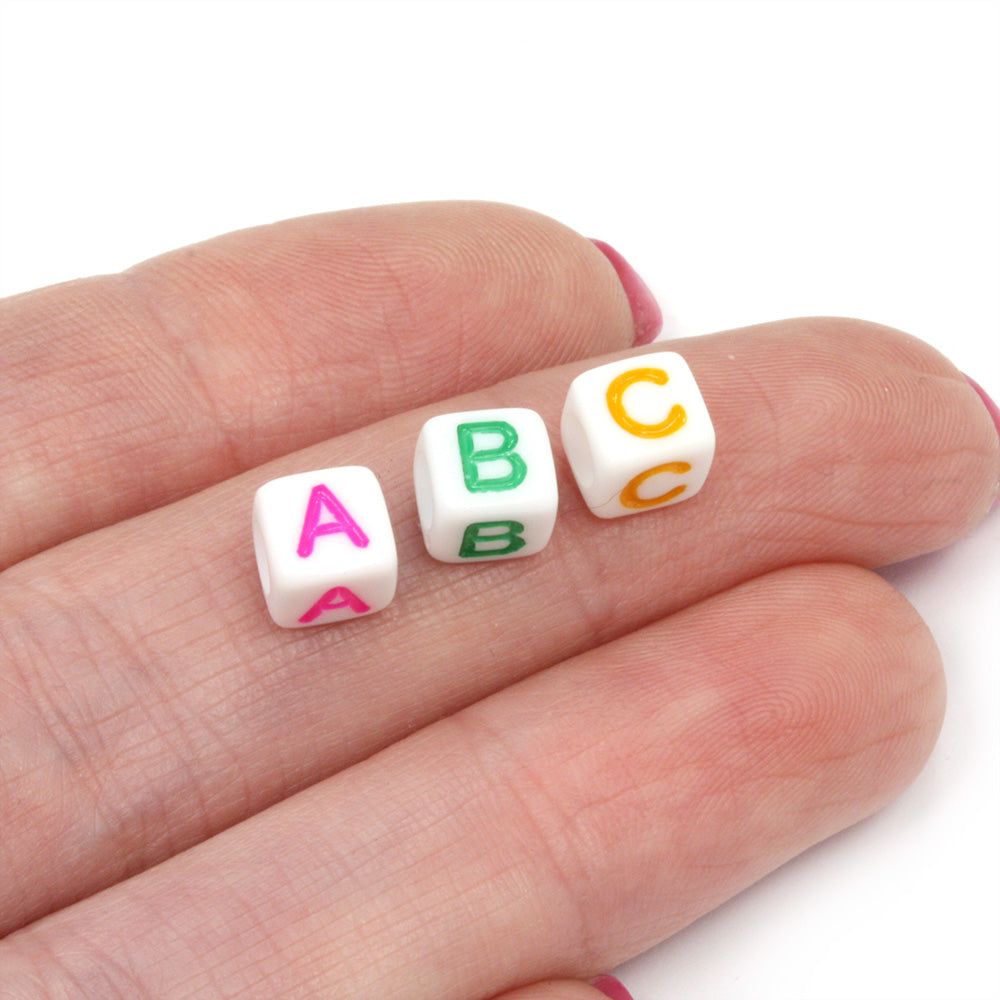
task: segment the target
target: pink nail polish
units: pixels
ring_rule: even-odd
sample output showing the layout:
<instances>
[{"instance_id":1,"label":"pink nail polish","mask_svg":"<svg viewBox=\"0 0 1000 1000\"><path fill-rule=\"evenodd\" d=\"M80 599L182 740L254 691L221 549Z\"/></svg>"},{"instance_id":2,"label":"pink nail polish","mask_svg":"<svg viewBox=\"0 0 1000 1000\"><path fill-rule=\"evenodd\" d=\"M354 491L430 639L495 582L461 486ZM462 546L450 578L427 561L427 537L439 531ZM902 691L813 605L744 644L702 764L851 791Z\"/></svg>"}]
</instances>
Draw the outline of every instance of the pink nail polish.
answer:
<instances>
[{"instance_id":1,"label":"pink nail polish","mask_svg":"<svg viewBox=\"0 0 1000 1000\"><path fill-rule=\"evenodd\" d=\"M603 241L592 239L591 241L607 258L614 268L624 289L631 308L635 333L634 346L644 345L653 341L662 328L663 322L662 312L651 291L639 275L618 251Z\"/></svg>"},{"instance_id":2,"label":"pink nail polish","mask_svg":"<svg viewBox=\"0 0 1000 1000\"><path fill-rule=\"evenodd\" d=\"M964 376L970 384L976 391L984 403L992 418L999 437L1000 435L1000 408L997 404L976 381L967 375Z\"/></svg>"},{"instance_id":3,"label":"pink nail polish","mask_svg":"<svg viewBox=\"0 0 1000 1000\"><path fill-rule=\"evenodd\" d=\"M600 975L589 983L611 1000L633 1000L632 996L621 982L617 979L609 975Z\"/></svg>"},{"instance_id":4,"label":"pink nail polish","mask_svg":"<svg viewBox=\"0 0 1000 1000\"><path fill-rule=\"evenodd\" d=\"M1000 406L997 405L982 386L975 380L966 375L965 379L979 395L979 397L986 406L986 410L993 419L993 425L997 430L997 436L1000 437ZM997 495L993 502L993 506L990 510L996 510L1000 505L1000 494Z\"/></svg>"}]
</instances>

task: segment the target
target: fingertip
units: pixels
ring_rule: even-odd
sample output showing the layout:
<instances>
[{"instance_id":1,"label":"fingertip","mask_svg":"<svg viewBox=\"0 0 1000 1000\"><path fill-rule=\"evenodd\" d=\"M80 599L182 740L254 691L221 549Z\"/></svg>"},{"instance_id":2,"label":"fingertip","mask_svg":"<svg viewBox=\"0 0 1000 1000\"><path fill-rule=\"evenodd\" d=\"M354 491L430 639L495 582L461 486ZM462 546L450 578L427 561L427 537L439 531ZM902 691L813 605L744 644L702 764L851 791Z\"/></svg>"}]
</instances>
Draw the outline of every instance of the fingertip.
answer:
<instances>
[{"instance_id":1,"label":"fingertip","mask_svg":"<svg viewBox=\"0 0 1000 1000\"><path fill-rule=\"evenodd\" d=\"M937 741L945 710L945 681L941 654L932 632L906 597L877 573L848 564L813 564L787 569L763 580L756 599L788 608L798 627L788 630L785 637L811 635L808 665L772 635L786 653L790 669L777 669L768 679L773 691L784 691L784 702L805 712L806 723L793 739L801 739L805 754L817 767L839 757L854 763L843 772L861 818L896 798L920 773Z\"/></svg>"},{"instance_id":2,"label":"fingertip","mask_svg":"<svg viewBox=\"0 0 1000 1000\"><path fill-rule=\"evenodd\" d=\"M858 540L873 526L871 556L858 558L856 550L838 557L870 566L886 565L940 549L966 534L985 517L996 498L1000 481L1000 440L988 406L946 356L933 346L905 332L865 320L843 317L801 317L714 336L732 338L724 349L714 348L714 379L705 379L706 401L720 430L720 451L759 449L763 421L750 420L744 388L748 370L753 370L768 411L776 415L766 432L784 450L795 440L818 458L817 442L824 442L825 479L813 477L817 470L808 454L799 463L786 463L778 470L790 480L799 477L805 498L806 481L823 483L823 489L808 500L829 517L833 506ZM909 537L906 547L897 544L903 533ZM896 543L889 548L880 544L889 537ZM862 507L868 508L864 520L856 516Z\"/></svg>"},{"instance_id":3,"label":"fingertip","mask_svg":"<svg viewBox=\"0 0 1000 1000\"><path fill-rule=\"evenodd\" d=\"M991 419L997 436L998 446L1000 446L1000 407L979 383L969 376L963 373L966 380L979 397ZM995 509L1000 503L1000 472L995 478L993 490L993 498L991 509Z\"/></svg>"},{"instance_id":4,"label":"fingertip","mask_svg":"<svg viewBox=\"0 0 1000 1000\"><path fill-rule=\"evenodd\" d=\"M650 288L628 261L613 247L601 240L591 239L591 241L611 263L621 283L627 297L632 314L635 334L634 346L644 346L654 341L663 329L663 313Z\"/></svg>"},{"instance_id":5,"label":"fingertip","mask_svg":"<svg viewBox=\"0 0 1000 1000\"><path fill-rule=\"evenodd\" d=\"M488 270L507 271L514 275L509 285L510 303L531 320L523 325L542 339L552 339L552 332L560 331L568 347L576 345L569 357L584 357L650 342L662 327L662 313L648 286L622 255L603 241L589 239L558 220L528 208L497 202L439 203L442 214L453 211L465 227L494 234L487 252L480 261Z\"/></svg>"}]
</instances>

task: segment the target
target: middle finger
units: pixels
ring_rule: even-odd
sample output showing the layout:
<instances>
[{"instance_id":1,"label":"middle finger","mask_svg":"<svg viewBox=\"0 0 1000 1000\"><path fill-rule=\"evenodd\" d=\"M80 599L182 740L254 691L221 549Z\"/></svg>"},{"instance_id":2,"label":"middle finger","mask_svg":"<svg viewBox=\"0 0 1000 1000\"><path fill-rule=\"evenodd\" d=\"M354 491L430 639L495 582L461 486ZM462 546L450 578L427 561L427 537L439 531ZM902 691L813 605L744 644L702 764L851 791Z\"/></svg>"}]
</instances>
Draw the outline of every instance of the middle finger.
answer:
<instances>
[{"instance_id":1,"label":"middle finger","mask_svg":"<svg viewBox=\"0 0 1000 1000\"><path fill-rule=\"evenodd\" d=\"M397 417L297 454L163 510L72 542L15 567L0 578L7 656L3 676L14 694L0 712L8 743L2 809L10 871L1 909L10 928L161 859L398 739L401 735L529 674L772 568L809 560L883 564L947 544L985 512L996 477L996 435L976 395L950 365L924 345L893 332L850 322L799 321L691 340L680 346L699 380L718 431L718 453L710 481L696 500L644 517L602 523L588 514L560 462L564 486L558 528L548 549L532 559L463 567L436 563L424 553L412 498L411 465L415 432L432 412L512 405L531 405L555 427L567 384L587 363L533 374L449 404ZM263 607L246 526L249 496L262 481L291 472L348 464L370 465L381 478L395 519L401 569L399 598L376 618L295 633L273 628Z\"/></svg>"}]
</instances>

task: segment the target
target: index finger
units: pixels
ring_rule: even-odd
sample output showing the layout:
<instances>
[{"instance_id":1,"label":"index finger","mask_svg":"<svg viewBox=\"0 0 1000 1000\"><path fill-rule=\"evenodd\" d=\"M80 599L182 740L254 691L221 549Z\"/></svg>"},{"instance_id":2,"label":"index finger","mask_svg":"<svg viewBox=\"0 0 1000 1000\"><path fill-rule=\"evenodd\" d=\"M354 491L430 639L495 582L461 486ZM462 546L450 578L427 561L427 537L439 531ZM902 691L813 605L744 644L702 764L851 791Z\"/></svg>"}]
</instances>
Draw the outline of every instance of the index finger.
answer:
<instances>
[{"instance_id":1,"label":"index finger","mask_svg":"<svg viewBox=\"0 0 1000 1000\"><path fill-rule=\"evenodd\" d=\"M657 322L618 257L549 218L508 205L452 202L370 208L299 219L229 235L149 261L121 275L98 277L21 295L5 302L0 372L0 438L5 444L5 470L0 482L0 569L53 544L163 504L288 452L407 409L533 370L628 346L636 338L632 304L647 337ZM634 291L630 297L617 272L621 272Z\"/></svg>"}]
</instances>

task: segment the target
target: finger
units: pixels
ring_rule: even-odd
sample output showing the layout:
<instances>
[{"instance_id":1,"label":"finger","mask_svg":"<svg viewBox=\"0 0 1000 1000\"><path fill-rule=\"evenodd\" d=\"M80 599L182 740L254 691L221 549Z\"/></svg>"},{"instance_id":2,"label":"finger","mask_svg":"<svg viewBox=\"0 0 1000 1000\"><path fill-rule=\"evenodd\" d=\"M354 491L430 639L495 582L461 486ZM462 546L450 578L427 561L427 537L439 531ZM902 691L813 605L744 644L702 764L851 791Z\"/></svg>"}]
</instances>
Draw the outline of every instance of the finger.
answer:
<instances>
[{"instance_id":1,"label":"finger","mask_svg":"<svg viewBox=\"0 0 1000 1000\"><path fill-rule=\"evenodd\" d=\"M544 216L508 206L458 202L372 208L302 219L233 234L152 260L122 275L94 278L19 296L5 303L0 346L0 437L5 443L5 469L0 484L0 568L66 538L139 513L280 455L405 409L531 370L630 345L635 335L629 301L612 262L589 241Z\"/></svg>"},{"instance_id":2,"label":"finger","mask_svg":"<svg viewBox=\"0 0 1000 1000\"><path fill-rule=\"evenodd\" d=\"M35 1000L29 977L42 976L48 996L74 993L66 984L100 984L93 994L187 998L239 997L260 983L277 984L289 995L378 997L382 1000L467 1000L553 977L584 978L617 964L680 928L814 843L871 813L911 781L932 747L943 710L943 680L934 643L909 605L876 575L855 568L825 565L778 571L542 673L427 729L143 875L38 923L0 946L0 965L20 1000Z\"/></svg>"},{"instance_id":3,"label":"finger","mask_svg":"<svg viewBox=\"0 0 1000 1000\"><path fill-rule=\"evenodd\" d=\"M697 498L666 510L606 523L589 515L565 474L558 529L546 551L531 559L469 568L435 563L423 550L412 497L412 446L426 412L403 416L345 437L158 512L38 556L0 576L7 698L0 710L7 745L1 805L8 858L0 911L11 926L150 865L425 725L535 671L778 566L809 560L881 565L948 543L985 513L996 478L998 439L988 415L968 383L931 349L899 334L858 323L788 323L690 341L682 347L702 385L718 429L718 454L710 481ZM271 627L260 593L247 523L253 488L272 476L313 468L368 463L380 474L395 518L401 568L398 597L381 615L329 628L289 632ZM489 405L535 405L553 425L575 367L534 374L447 406L457 410Z\"/></svg>"}]
</instances>

